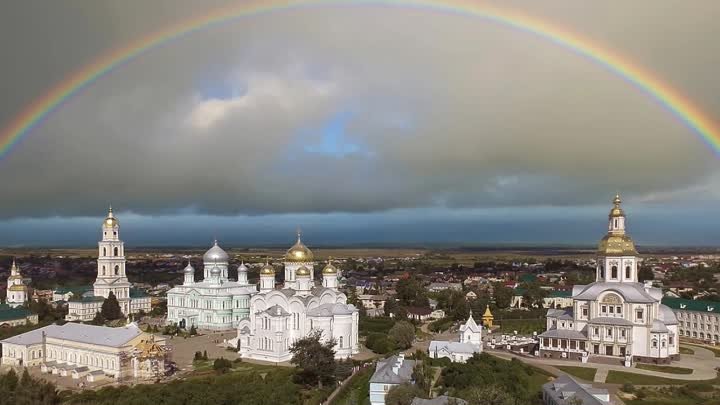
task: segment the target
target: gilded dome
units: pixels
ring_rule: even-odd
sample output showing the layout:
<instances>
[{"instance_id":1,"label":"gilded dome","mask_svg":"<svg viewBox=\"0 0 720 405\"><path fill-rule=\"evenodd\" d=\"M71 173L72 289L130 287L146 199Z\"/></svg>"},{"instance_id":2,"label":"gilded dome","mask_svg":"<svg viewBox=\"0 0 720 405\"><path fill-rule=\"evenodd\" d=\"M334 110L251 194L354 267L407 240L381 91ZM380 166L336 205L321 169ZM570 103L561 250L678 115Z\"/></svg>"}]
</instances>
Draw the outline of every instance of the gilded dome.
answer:
<instances>
[{"instance_id":1,"label":"gilded dome","mask_svg":"<svg viewBox=\"0 0 720 405\"><path fill-rule=\"evenodd\" d=\"M313 260L313 255L312 251L303 244L301 240L301 236L298 231L298 238L296 244L291 247L287 252L285 256L285 262L295 262L299 263L312 262Z\"/></svg>"},{"instance_id":2,"label":"gilded dome","mask_svg":"<svg viewBox=\"0 0 720 405\"><path fill-rule=\"evenodd\" d=\"M323 269L322 273L330 275L337 274L337 268L329 262L328 263Z\"/></svg>"},{"instance_id":3,"label":"gilded dome","mask_svg":"<svg viewBox=\"0 0 720 405\"><path fill-rule=\"evenodd\" d=\"M614 217L624 217L625 213L624 212L620 206L622 201L621 200L619 194L617 194L614 199L613 202L614 205L609 214L609 217L613 218Z\"/></svg>"},{"instance_id":4,"label":"gilded dome","mask_svg":"<svg viewBox=\"0 0 720 405\"><path fill-rule=\"evenodd\" d=\"M110 206L108 214L106 218L103 222L103 227L114 227L119 226L119 221L114 216L112 208Z\"/></svg>"},{"instance_id":5,"label":"gilded dome","mask_svg":"<svg viewBox=\"0 0 720 405\"><path fill-rule=\"evenodd\" d=\"M26 286L21 284L17 284L9 287L9 291L21 292L26 290Z\"/></svg>"},{"instance_id":6,"label":"gilded dome","mask_svg":"<svg viewBox=\"0 0 720 405\"><path fill-rule=\"evenodd\" d=\"M261 269L260 272L261 275L275 275L275 271L274 267L267 262L266 263Z\"/></svg>"},{"instance_id":7,"label":"gilded dome","mask_svg":"<svg viewBox=\"0 0 720 405\"><path fill-rule=\"evenodd\" d=\"M229 256L218 244L216 239L213 246L203 255L203 259L204 263L228 263Z\"/></svg>"},{"instance_id":8,"label":"gilded dome","mask_svg":"<svg viewBox=\"0 0 720 405\"><path fill-rule=\"evenodd\" d=\"M625 234L619 235L607 234L600 242L598 246L598 254L602 255L625 256L638 255L633 241L630 236Z\"/></svg>"},{"instance_id":9,"label":"gilded dome","mask_svg":"<svg viewBox=\"0 0 720 405\"><path fill-rule=\"evenodd\" d=\"M310 275L310 271L306 266L302 266L296 270L296 276L301 277L309 277Z\"/></svg>"}]
</instances>

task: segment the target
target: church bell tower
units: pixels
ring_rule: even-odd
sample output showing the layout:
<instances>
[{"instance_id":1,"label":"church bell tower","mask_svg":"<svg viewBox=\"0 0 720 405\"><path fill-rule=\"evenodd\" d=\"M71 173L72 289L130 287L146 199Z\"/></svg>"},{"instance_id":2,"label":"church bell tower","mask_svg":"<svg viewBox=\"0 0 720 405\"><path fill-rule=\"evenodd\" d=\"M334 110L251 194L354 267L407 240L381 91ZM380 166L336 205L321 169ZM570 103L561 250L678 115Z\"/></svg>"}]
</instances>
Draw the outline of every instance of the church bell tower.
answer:
<instances>
[{"instance_id":1,"label":"church bell tower","mask_svg":"<svg viewBox=\"0 0 720 405\"><path fill-rule=\"evenodd\" d=\"M94 286L94 296L107 298L111 291L115 295L124 314L129 314L129 296L130 284L126 276L126 261L124 253L124 245L119 236L119 222L113 213L112 207L110 206L108 214L102 224L102 239L98 244L99 250L98 257L97 276Z\"/></svg>"},{"instance_id":2,"label":"church bell tower","mask_svg":"<svg viewBox=\"0 0 720 405\"><path fill-rule=\"evenodd\" d=\"M621 205L622 201L619 195L616 195L613 201L613 205L608 216L608 231L606 235L600 242L598 246L598 254L596 274L596 281L601 282L638 282L637 271L637 252L633 240L626 232L626 217Z\"/></svg>"}]
</instances>

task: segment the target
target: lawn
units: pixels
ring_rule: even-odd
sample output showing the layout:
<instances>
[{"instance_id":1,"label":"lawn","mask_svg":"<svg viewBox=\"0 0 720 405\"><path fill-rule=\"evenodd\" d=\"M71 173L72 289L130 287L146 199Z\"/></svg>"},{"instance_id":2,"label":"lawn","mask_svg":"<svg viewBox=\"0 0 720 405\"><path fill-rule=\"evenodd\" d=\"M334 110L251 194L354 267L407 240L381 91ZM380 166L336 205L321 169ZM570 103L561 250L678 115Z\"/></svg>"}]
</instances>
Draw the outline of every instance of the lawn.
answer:
<instances>
[{"instance_id":1,"label":"lawn","mask_svg":"<svg viewBox=\"0 0 720 405\"><path fill-rule=\"evenodd\" d=\"M669 366L656 365L652 364L637 363L635 368L641 369L662 372L674 374L692 374L693 370L688 368Z\"/></svg>"},{"instance_id":2,"label":"lawn","mask_svg":"<svg viewBox=\"0 0 720 405\"><path fill-rule=\"evenodd\" d=\"M597 369L590 367L566 366L555 366L555 368L559 369L571 375L579 378L589 382L593 382Z\"/></svg>"},{"instance_id":3,"label":"lawn","mask_svg":"<svg viewBox=\"0 0 720 405\"><path fill-rule=\"evenodd\" d=\"M701 380L697 381L691 380L676 379L652 376L626 372L622 371L610 370L605 383L616 384L623 384L627 383L635 385L680 385L692 383L695 384L717 384L719 379L717 377L709 380Z\"/></svg>"},{"instance_id":4,"label":"lawn","mask_svg":"<svg viewBox=\"0 0 720 405\"><path fill-rule=\"evenodd\" d=\"M680 346L679 353L682 354L687 354L692 355L696 352L690 348L686 346Z\"/></svg>"},{"instance_id":5,"label":"lawn","mask_svg":"<svg viewBox=\"0 0 720 405\"><path fill-rule=\"evenodd\" d=\"M640 395L642 399L625 400L626 405L692 405L704 403L714 403L712 402L705 402L717 394L717 390L713 390L712 386L706 385L689 384L684 386L661 387L655 388L645 388L635 391L636 395Z\"/></svg>"},{"instance_id":6,"label":"lawn","mask_svg":"<svg viewBox=\"0 0 720 405\"><path fill-rule=\"evenodd\" d=\"M530 334L536 331L540 333L546 329L546 319L507 319L498 321L500 327L497 333L514 333L515 330L520 334Z\"/></svg>"},{"instance_id":7,"label":"lawn","mask_svg":"<svg viewBox=\"0 0 720 405\"><path fill-rule=\"evenodd\" d=\"M720 357L720 348L712 347L711 346L697 345L688 344L688 346L691 346L703 348L711 351L714 353L715 357Z\"/></svg>"},{"instance_id":8,"label":"lawn","mask_svg":"<svg viewBox=\"0 0 720 405\"><path fill-rule=\"evenodd\" d=\"M369 401L369 381L374 371L374 367L368 367L354 375L347 385L343 387L341 392L328 404L331 405L339 405L362 404L368 399Z\"/></svg>"},{"instance_id":9,"label":"lawn","mask_svg":"<svg viewBox=\"0 0 720 405\"><path fill-rule=\"evenodd\" d=\"M542 369L532 366L528 366L533 370L533 374L529 375L528 380L528 387L531 392L535 393L535 392L539 393L542 392L542 385L548 382L550 378L554 378L556 376Z\"/></svg>"}]
</instances>

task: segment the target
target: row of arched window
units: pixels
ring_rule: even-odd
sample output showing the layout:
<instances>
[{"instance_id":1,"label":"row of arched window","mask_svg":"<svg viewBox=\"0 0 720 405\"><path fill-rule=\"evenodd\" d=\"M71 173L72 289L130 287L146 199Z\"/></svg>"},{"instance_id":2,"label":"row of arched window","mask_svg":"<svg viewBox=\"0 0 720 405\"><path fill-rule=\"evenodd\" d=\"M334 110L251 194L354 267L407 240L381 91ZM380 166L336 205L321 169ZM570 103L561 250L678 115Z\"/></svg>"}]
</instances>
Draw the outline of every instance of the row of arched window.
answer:
<instances>
[{"instance_id":1,"label":"row of arched window","mask_svg":"<svg viewBox=\"0 0 720 405\"><path fill-rule=\"evenodd\" d=\"M58 360L70 363L108 369L115 369L116 363L114 359L108 358L103 356L89 355L88 354L62 351L53 349L49 349L47 353L49 359Z\"/></svg>"},{"instance_id":2,"label":"row of arched window","mask_svg":"<svg viewBox=\"0 0 720 405\"><path fill-rule=\"evenodd\" d=\"M113 250L113 256L118 257L116 256L120 256L119 253L119 249L118 247L114 247ZM101 248L103 249L102 252L103 252L102 256L107 256L107 248L105 247Z\"/></svg>"}]
</instances>

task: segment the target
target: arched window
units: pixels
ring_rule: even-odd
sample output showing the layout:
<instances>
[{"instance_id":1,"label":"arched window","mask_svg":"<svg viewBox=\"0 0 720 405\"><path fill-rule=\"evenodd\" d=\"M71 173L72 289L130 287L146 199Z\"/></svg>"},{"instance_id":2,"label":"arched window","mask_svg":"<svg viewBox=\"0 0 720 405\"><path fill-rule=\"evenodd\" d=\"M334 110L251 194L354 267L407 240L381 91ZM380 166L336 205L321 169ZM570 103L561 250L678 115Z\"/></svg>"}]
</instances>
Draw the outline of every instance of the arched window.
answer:
<instances>
[{"instance_id":1,"label":"arched window","mask_svg":"<svg viewBox=\"0 0 720 405\"><path fill-rule=\"evenodd\" d=\"M339 347L342 348L343 346L343 336L340 336L339 339Z\"/></svg>"},{"instance_id":2,"label":"arched window","mask_svg":"<svg viewBox=\"0 0 720 405\"><path fill-rule=\"evenodd\" d=\"M626 279L630 279L631 277L631 266L626 266L625 271L625 277Z\"/></svg>"},{"instance_id":3,"label":"arched window","mask_svg":"<svg viewBox=\"0 0 720 405\"><path fill-rule=\"evenodd\" d=\"M114 273L115 275L119 275L119 267L117 264L114 268Z\"/></svg>"},{"instance_id":4,"label":"arched window","mask_svg":"<svg viewBox=\"0 0 720 405\"><path fill-rule=\"evenodd\" d=\"M618 226L618 221L616 218L614 221L614 227L617 228Z\"/></svg>"},{"instance_id":5,"label":"arched window","mask_svg":"<svg viewBox=\"0 0 720 405\"><path fill-rule=\"evenodd\" d=\"M106 274L106 268L104 264L102 267L102 275L105 276Z\"/></svg>"},{"instance_id":6,"label":"arched window","mask_svg":"<svg viewBox=\"0 0 720 405\"><path fill-rule=\"evenodd\" d=\"M107 254L106 248L104 246L103 248L103 256L106 256Z\"/></svg>"},{"instance_id":7,"label":"arched window","mask_svg":"<svg viewBox=\"0 0 720 405\"><path fill-rule=\"evenodd\" d=\"M119 255L118 252L119 252L118 247L114 247L114 256L118 256Z\"/></svg>"},{"instance_id":8,"label":"arched window","mask_svg":"<svg viewBox=\"0 0 720 405\"><path fill-rule=\"evenodd\" d=\"M612 266L611 271L611 278L613 279L617 279L618 277L618 270L617 266Z\"/></svg>"}]
</instances>

